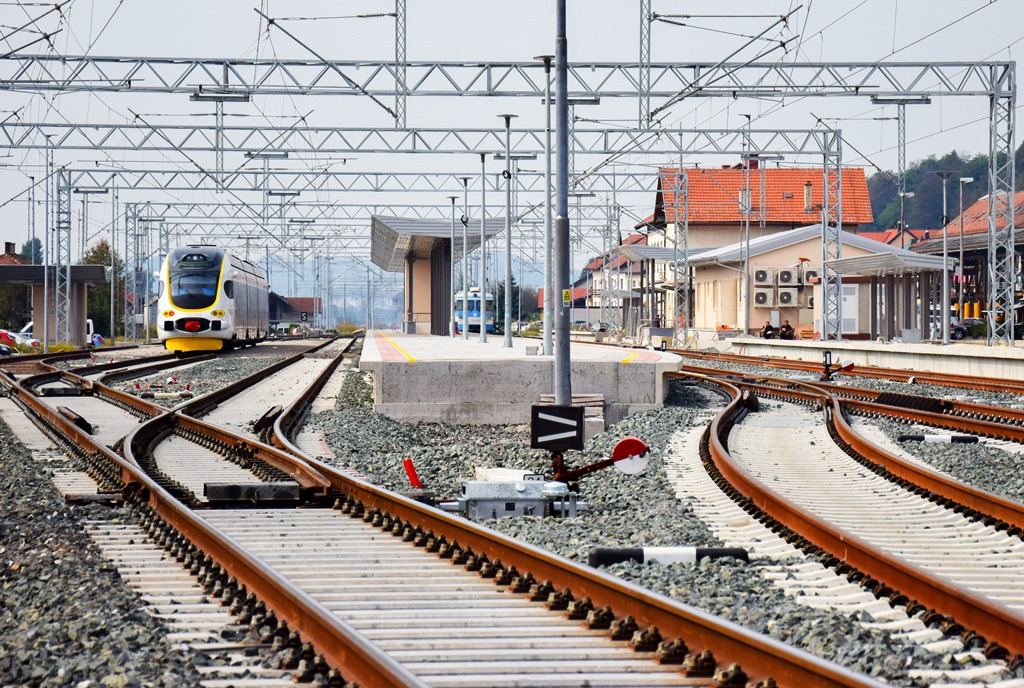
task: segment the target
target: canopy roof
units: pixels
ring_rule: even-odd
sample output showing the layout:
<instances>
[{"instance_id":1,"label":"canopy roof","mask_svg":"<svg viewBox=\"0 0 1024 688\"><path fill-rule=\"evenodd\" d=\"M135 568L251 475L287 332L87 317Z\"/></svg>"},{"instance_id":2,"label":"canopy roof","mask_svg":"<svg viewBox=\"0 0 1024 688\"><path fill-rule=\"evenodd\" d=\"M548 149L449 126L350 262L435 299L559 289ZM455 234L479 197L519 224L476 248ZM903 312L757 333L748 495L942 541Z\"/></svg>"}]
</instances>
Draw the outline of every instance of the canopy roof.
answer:
<instances>
[{"instance_id":1,"label":"canopy roof","mask_svg":"<svg viewBox=\"0 0 1024 688\"><path fill-rule=\"evenodd\" d=\"M389 272L403 272L407 257L429 258L438 243L450 240L452 231L452 222L448 220L380 216L374 215L371 219L371 262ZM474 251L480 244L480 219L469 218L466 241L468 251ZM485 222L485 237L492 237L504 232L505 218L487 218ZM462 243L462 223L456 223L453 251L453 260L460 260L463 254Z\"/></svg>"},{"instance_id":2,"label":"canopy roof","mask_svg":"<svg viewBox=\"0 0 1024 688\"><path fill-rule=\"evenodd\" d=\"M840 275L880 276L939 271L943 270L943 261L941 256L936 256L917 254L907 251L902 251L898 253L884 253L832 260L826 262Z\"/></svg>"}]
</instances>

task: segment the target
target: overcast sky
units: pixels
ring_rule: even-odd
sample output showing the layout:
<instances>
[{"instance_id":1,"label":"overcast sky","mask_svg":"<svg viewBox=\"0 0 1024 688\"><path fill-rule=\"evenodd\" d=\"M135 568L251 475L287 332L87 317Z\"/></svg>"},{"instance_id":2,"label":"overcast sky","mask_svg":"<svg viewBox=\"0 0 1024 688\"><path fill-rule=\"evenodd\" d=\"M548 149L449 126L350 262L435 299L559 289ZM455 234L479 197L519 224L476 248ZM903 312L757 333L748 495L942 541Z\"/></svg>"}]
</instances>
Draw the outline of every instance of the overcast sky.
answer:
<instances>
[{"instance_id":1,"label":"overcast sky","mask_svg":"<svg viewBox=\"0 0 1024 688\"><path fill-rule=\"evenodd\" d=\"M765 34L769 39L790 40L785 51L776 48L763 61L926 61L1015 60L1024 44L1024 3L1020 0L803 0L718 1L653 0L653 11L687 24L686 28L658 21L652 27L653 62L717 62L740 50L730 61L747 61L771 45L761 41L740 51L750 36L761 32L780 15L792 13L790 20ZM386 0L262 2L227 0L177 0L173 2L74 0L59 15L53 12L38 22L40 30L56 31L53 53L75 55L247 58L255 57L312 58L308 51L261 20L253 8L286 21L282 24L325 57L389 61L394 56L394 22L390 17L352 18L356 15L393 12L393 3ZM550 0L408 0L408 60L413 61L528 61L535 55L554 52L554 2ZM707 98L684 101L671 109L663 121L673 128L734 128L745 124L748 113L760 128L813 128L817 116L842 129L848 144L843 163L896 168L896 108L873 106L867 98L812 98L788 101ZM153 123L212 122L212 105L190 102L184 95L70 94L58 97L0 91L0 119L19 108L23 121L127 122L132 109ZM573 62L636 62L639 57L639 6L626 0L569 0L569 59ZM926 106L908 107L908 161L956 149L970 154L988 151L987 99L944 97ZM266 97L249 104L227 106L228 123L291 123L300 111L315 125L392 127L390 117L363 97L308 98ZM496 127L501 112L517 112L520 126L542 127L544 111L540 102L474 98L409 99L409 127L453 126ZM476 171L479 164L469 156L366 156L348 162L349 170ZM40 178L40 153L6 150L0 169L0 204L24 191L30 174ZM79 165L98 160L132 166L190 166L183 157L146 153L93 153L57 152L57 163ZM596 126L632 126L638 108L634 100L607 99L599 105L577 111ZM19 200L0 207L0 233L4 240L25 242L27 205ZM3 36L47 10L45 3L1 3L0 10ZM621 199L635 215L648 214L654 197L625 196ZM644 156L628 156L623 162L651 168L670 161ZM6 52L36 37L24 31L7 39ZM98 209L91 223L96 230L109 221L109 210ZM422 203L446 204L445 193L436 198L417 197ZM736 161L691 158L705 166ZM709 12L750 17L701 17ZM46 53L44 43L22 52ZM125 194L121 201L147 199ZM157 191L152 200L171 200Z\"/></svg>"}]
</instances>

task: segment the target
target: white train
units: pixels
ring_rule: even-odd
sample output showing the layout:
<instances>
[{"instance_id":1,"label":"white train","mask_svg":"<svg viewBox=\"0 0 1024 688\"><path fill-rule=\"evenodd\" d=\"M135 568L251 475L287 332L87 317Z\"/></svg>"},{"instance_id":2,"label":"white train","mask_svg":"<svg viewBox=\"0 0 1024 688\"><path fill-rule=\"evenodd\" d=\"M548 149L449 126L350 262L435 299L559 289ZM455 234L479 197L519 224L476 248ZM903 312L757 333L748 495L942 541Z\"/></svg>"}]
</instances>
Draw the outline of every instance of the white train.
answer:
<instances>
[{"instance_id":1,"label":"white train","mask_svg":"<svg viewBox=\"0 0 1024 688\"><path fill-rule=\"evenodd\" d=\"M467 295L461 291L455 294L455 323L457 332L461 332L466 326L470 332L479 332L480 328L481 300L479 288L471 287ZM486 292L483 299L485 311L484 313L486 332L493 332L495 327L495 308L494 297L492 293Z\"/></svg>"},{"instance_id":2,"label":"white train","mask_svg":"<svg viewBox=\"0 0 1024 688\"><path fill-rule=\"evenodd\" d=\"M266 338L269 326L269 291L265 271L222 248L206 245L190 245L174 249L167 257L160 274L160 292L157 327L160 339L167 349L178 352L228 350L236 346L254 345Z\"/></svg>"}]
</instances>

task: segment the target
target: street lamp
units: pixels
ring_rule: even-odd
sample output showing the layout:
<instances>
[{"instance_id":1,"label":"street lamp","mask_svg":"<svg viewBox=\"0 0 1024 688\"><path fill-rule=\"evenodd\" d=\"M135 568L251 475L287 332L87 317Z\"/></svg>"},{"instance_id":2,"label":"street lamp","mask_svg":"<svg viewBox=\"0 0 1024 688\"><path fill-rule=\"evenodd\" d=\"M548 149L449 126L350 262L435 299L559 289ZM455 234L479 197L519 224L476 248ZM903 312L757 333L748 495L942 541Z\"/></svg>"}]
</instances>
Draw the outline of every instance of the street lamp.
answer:
<instances>
[{"instance_id":1,"label":"street lamp","mask_svg":"<svg viewBox=\"0 0 1024 688\"><path fill-rule=\"evenodd\" d=\"M963 177L959 178L960 190L959 198L960 214L959 253L958 260L959 274L958 297L958 307L957 309L958 317L963 325L964 316L963 312L964 304L964 267L963 244L964 219L963 208L963 188L965 184L969 184L974 182L974 177Z\"/></svg>"},{"instance_id":2,"label":"street lamp","mask_svg":"<svg viewBox=\"0 0 1024 688\"><path fill-rule=\"evenodd\" d=\"M448 197L451 202L451 225L450 248L450 336L454 338L456 336L455 315L455 285L454 281L455 277L454 255L455 241L455 204L458 197L454 195ZM463 249L465 252L465 245Z\"/></svg>"},{"instance_id":3,"label":"street lamp","mask_svg":"<svg viewBox=\"0 0 1024 688\"><path fill-rule=\"evenodd\" d=\"M553 355L552 331L554 306L552 252L553 248L552 233L553 218L552 207L552 147L551 136L552 132L551 109L551 65L556 56L544 55L533 58L544 61L545 77L545 105L546 117L545 140L545 215L543 284L544 292L542 337L544 355L549 356Z\"/></svg>"},{"instance_id":4,"label":"street lamp","mask_svg":"<svg viewBox=\"0 0 1024 688\"><path fill-rule=\"evenodd\" d=\"M480 152L481 170L481 205L480 228L480 270L479 274L480 290L479 295L480 299L479 322L480 328L479 343L487 344L486 317L486 295L487 291L486 278L486 246L485 242L486 198L486 152Z\"/></svg>"},{"instance_id":5,"label":"street lamp","mask_svg":"<svg viewBox=\"0 0 1024 688\"><path fill-rule=\"evenodd\" d=\"M942 181L943 195L942 234L943 272L942 286L943 290L941 323L942 333L942 344L947 346L950 342L950 297L948 247L947 228L948 224L947 207L947 180L954 173L950 171L935 171Z\"/></svg>"},{"instance_id":6,"label":"street lamp","mask_svg":"<svg viewBox=\"0 0 1024 688\"><path fill-rule=\"evenodd\" d=\"M469 324L468 319L468 302L469 280L468 276L469 266L468 233L469 216L468 215L468 184L470 177L464 175L461 179L464 187L463 204L463 214L461 220L462 225L463 251L462 274L462 290L463 296L462 303L463 317L462 330L463 340L468 341Z\"/></svg>"},{"instance_id":7,"label":"street lamp","mask_svg":"<svg viewBox=\"0 0 1024 688\"><path fill-rule=\"evenodd\" d=\"M505 127L505 169L504 174L506 190L505 246L505 283L504 306L504 335L503 348L513 348L512 338L511 317L512 313L511 281L512 269L511 252L512 248L511 241L512 222L511 217L511 171L510 128L511 120L518 116L513 114L504 114L498 116L504 119Z\"/></svg>"}]
</instances>

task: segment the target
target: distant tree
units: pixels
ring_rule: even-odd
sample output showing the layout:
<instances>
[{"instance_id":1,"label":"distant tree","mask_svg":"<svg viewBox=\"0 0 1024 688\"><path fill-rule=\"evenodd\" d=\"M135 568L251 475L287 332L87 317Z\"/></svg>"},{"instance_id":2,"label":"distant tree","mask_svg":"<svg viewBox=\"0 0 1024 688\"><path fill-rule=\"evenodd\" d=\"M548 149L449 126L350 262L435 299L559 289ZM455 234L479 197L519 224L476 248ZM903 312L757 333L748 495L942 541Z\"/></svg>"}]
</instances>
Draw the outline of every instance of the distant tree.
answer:
<instances>
[{"instance_id":1,"label":"distant tree","mask_svg":"<svg viewBox=\"0 0 1024 688\"><path fill-rule=\"evenodd\" d=\"M498 284L494 291L495 295L495 323L497 327L504 328L505 320L505 309L504 305L505 295L505 282L503 278ZM511 277L511 292L512 300L511 307L513 319L519 311L518 305L519 299L519 286L513 274Z\"/></svg>"},{"instance_id":2,"label":"distant tree","mask_svg":"<svg viewBox=\"0 0 1024 688\"><path fill-rule=\"evenodd\" d=\"M974 182L963 186L963 205L965 209L988 193L988 156L984 154L969 156L953 151L940 157L930 156L911 164L906 171L906 190L915 196L904 199L904 217L908 229L939 229L942 225L942 182L936 172L944 170L953 172L947 183L947 215L951 221L959 214L961 186L958 181L960 177L974 177ZM880 170L867 179L874 220L872 224L862 226L862 229L880 231L898 226L900 200L898 194L896 172L888 170ZM1015 165L1024 165L1024 142L1015 153ZM1016 175L1016 190L1024 189L1024 175Z\"/></svg>"},{"instance_id":3,"label":"distant tree","mask_svg":"<svg viewBox=\"0 0 1024 688\"><path fill-rule=\"evenodd\" d=\"M43 256L42 243L37 236L30 241L23 243L20 254L31 259L33 264L42 264L43 260Z\"/></svg>"},{"instance_id":4,"label":"distant tree","mask_svg":"<svg viewBox=\"0 0 1024 688\"><path fill-rule=\"evenodd\" d=\"M22 284L1 284L0 289L0 329L20 329L31 317L30 286Z\"/></svg>"},{"instance_id":5,"label":"distant tree","mask_svg":"<svg viewBox=\"0 0 1024 688\"><path fill-rule=\"evenodd\" d=\"M110 326L110 309L111 287L108 269L108 280L89 289L87 300L87 309L88 317L92 319L96 331L106 337L111 337ZM109 268L111 264L111 251L109 243L104 239L90 248L82 258L82 264L99 265ZM119 279L114 296L115 322L115 329L121 327L123 312L123 299L124 285L122 279ZM114 257L114 273L120 276L124 276L124 264L115 252Z\"/></svg>"}]
</instances>

